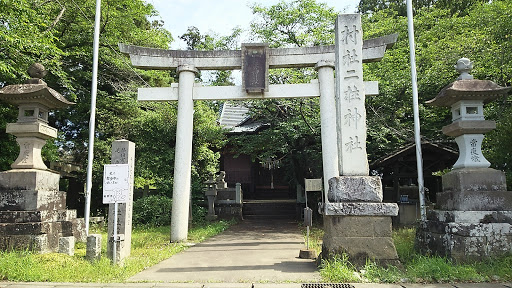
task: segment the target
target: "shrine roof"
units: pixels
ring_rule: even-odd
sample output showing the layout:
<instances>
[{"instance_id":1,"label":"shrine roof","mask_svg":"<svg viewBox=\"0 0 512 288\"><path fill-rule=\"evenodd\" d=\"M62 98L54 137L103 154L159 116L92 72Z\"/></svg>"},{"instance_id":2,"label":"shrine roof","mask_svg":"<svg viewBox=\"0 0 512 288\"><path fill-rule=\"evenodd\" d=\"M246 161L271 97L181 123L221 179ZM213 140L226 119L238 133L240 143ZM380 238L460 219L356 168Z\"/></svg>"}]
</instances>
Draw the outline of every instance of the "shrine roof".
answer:
<instances>
[{"instance_id":1,"label":"shrine roof","mask_svg":"<svg viewBox=\"0 0 512 288\"><path fill-rule=\"evenodd\" d=\"M261 128L265 126L265 124L260 122L254 121L253 122L249 114L249 108L241 104L233 102L225 102L222 108L221 114L219 120L219 124L224 128L229 129L228 133L233 134L243 133L248 132L255 132Z\"/></svg>"},{"instance_id":2,"label":"shrine roof","mask_svg":"<svg viewBox=\"0 0 512 288\"><path fill-rule=\"evenodd\" d=\"M379 159L370 164L371 168L375 169L378 167L386 167L390 168L394 165L398 163L406 161L416 161L416 143L410 143L410 144L403 146ZM453 161L454 163L458 156L458 152L452 148L444 144L431 142L427 141L422 141L421 145L422 147L422 154L424 162L434 161L444 157L448 161L446 162Z\"/></svg>"}]
</instances>

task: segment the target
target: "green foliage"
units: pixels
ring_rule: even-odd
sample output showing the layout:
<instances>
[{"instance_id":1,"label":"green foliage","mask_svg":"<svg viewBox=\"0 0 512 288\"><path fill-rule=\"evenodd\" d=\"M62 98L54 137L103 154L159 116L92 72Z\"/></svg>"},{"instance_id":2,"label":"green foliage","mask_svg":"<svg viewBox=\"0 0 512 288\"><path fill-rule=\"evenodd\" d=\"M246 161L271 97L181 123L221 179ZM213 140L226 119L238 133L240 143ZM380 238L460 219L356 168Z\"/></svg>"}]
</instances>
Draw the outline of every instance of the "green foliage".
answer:
<instances>
[{"instance_id":1,"label":"green foliage","mask_svg":"<svg viewBox=\"0 0 512 288\"><path fill-rule=\"evenodd\" d=\"M322 240L324 235L324 231L320 228L316 227L315 223L312 228L311 226L310 228L309 241L309 249L311 249L315 250L317 255L321 255L320 254L322 250ZM307 236L307 229L304 227L302 227L303 237L304 235L304 242L306 246Z\"/></svg>"},{"instance_id":2,"label":"green foliage","mask_svg":"<svg viewBox=\"0 0 512 288\"><path fill-rule=\"evenodd\" d=\"M341 255L337 256L330 260L322 260L320 268L320 275L325 279L330 282L359 282L359 277L356 276L355 267L348 261L348 257L345 253Z\"/></svg>"},{"instance_id":3,"label":"green foliage","mask_svg":"<svg viewBox=\"0 0 512 288\"><path fill-rule=\"evenodd\" d=\"M475 263L474 266L476 270L481 272L489 281L510 281L512 278L512 255L505 255L507 256L498 257L486 260L486 261Z\"/></svg>"},{"instance_id":4,"label":"green foliage","mask_svg":"<svg viewBox=\"0 0 512 288\"><path fill-rule=\"evenodd\" d=\"M209 210L205 207L201 206L196 203L193 203L192 206L192 221L193 225L203 225L206 221L207 223L206 216Z\"/></svg>"},{"instance_id":5,"label":"green foliage","mask_svg":"<svg viewBox=\"0 0 512 288\"><path fill-rule=\"evenodd\" d=\"M57 142L61 152L67 156L71 156L76 163L86 164L89 112L90 108L92 57L92 47L95 1L69 1L2 1L0 16L0 78L3 85L20 83L28 77L25 71L33 62L41 62L49 72L45 80L49 85L69 99L77 103L71 107L50 114L50 125L57 127L61 133ZM102 3L102 7L97 112L97 129L95 149L94 181L95 194L100 193L101 183L102 164L109 162L111 140L124 138L129 127L126 122L136 115L135 89L145 83L162 84L171 82L169 73L160 72L156 73L138 70L136 74L124 56L118 52L117 43L122 42L156 47L167 48L172 38L169 33L155 23L149 23L147 17L155 14L153 7L141 1L111 0ZM55 160L57 150L50 145L42 151L46 161ZM8 111L2 108L0 114L12 122L15 111ZM7 145L7 151L12 150L12 142L2 141L2 152Z\"/></svg>"},{"instance_id":6,"label":"green foliage","mask_svg":"<svg viewBox=\"0 0 512 288\"><path fill-rule=\"evenodd\" d=\"M150 227L157 227L170 225L170 220L172 208L172 198L161 195L152 195L138 199L133 202L133 221L134 225L147 225ZM201 206L195 201L192 202L192 223L195 225L203 226L207 224L205 218L207 214L207 208ZM201 192L201 200L204 198L203 194Z\"/></svg>"},{"instance_id":7,"label":"green foliage","mask_svg":"<svg viewBox=\"0 0 512 288\"><path fill-rule=\"evenodd\" d=\"M360 276L365 282L382 283L395 283L402 282L404 278L403 278L403 272L398 268L394 266L383 267L378 265L374 262L368 260L363 269L359 270Z\"/></svg>"},{"instance_id":8,"label":"green foliage","mask_svg":"<svg viewBox=\"0 0 512 288\"><path fill-rule=\"evenodd\" d=\"M445 258L434 256L428 256L416 255L407 266L409 279L414 279L415 282L421 282L425 281L430 282L454 282L452 281L471 282L483 281L486 279L477 272L473 265L469 264L464 265L462 264L456 265Z\"/></svg>"},{"instance_id":9,"label":"green foliage","mask_svg":"<svg viewBox=\"0 0 512 288\"><path fill-rule=\"evenodd\" d=\"M19 148L17 144L14 139L14 136L6 133L4 133L7 123L11 123L16 121L17 114L15 109L14 109L9 105L0 102L0 115L4 116L0 118L0 171L2 171L10 169L10 165L14 162L19 152Z\"/></svg>"},{"instance_id":10,"label":"green foliage","mask_svg":"<svg viewBox=\"0 0 512 288\"><path fill-rule=\"evenodd\" d=\"M269 43L269 47L294 46L310 46L327 45L333 43L334 39L334 24L337 14L332 7L328 7L325 3L320 3L313 0L297 0L288 2L282 1L274 5L267 7L255 3L250 7L257 18L251 22L251 30L255 34L255 38L263 42Z\"/></svg>"},{"instance_id":11,"label":"green foliage","mask_svg":"<svg viewBox=\"0 0 512 288\"><path fill-rule=\"evenodd\" d=\"M288 182L293 184L302 182L304 178L310 178L321 177L321 153L320 130L319 103L317 99L303 99L299 100L276 100L254 101L250 103L253 119L267 124L268 128L255 134L247 134L231 137L229 142L235 151L249 155L258 162L262 162L268 159L280 159L282 167L288 167L285 171Z\"/></svg>"},{"instance_id":12,"label":"green foliage","mask_svg":"<svg viewBox=\"0 0 512 288\"><path fill-rule=\"evenodd\" d=\"M397 229L393 231L393 235L392 236L398 256L402 261L409 261L417 254L414 247L415 237L416 228L400 228L402 229Z\"/></svg>"},{"instance_id":13,"label":"green foliage","mask_svg":"<svg viewBox=\"0 0 512 288\"><path fill-rule=\"evenodd\" d=\"M230 138L230 145L234 152L249 155L256 161L261 162L270 159L281 161L281 166L285 167L287 181L292 185L302 182L304 178L321 177L321 153L319 104L318 99L301 99L289 100L281 99L279 100L251 101L247 103L251 110L253 120L267 124L268 129L260 131L256 134L242 135ZM269 43L269 47L276 47L311 46L332 44L334 39L334 22L336 15L334 9L312 0L299 0L288 2L282 1L274 5L266 7L258 4L251 5L253 13L256 17L251 24L251 29L256 40ZM274 69L269 72L269 83L274 84L308 83L313 79L317 78L316 72L309 68L300 69Z\"/></svg>"},{"instance_id":14,"label":"green foliage","mask_svg":"<svg viewBox=\"0 0 512 288\"><path fill-rule=\"evenodd\" d=\"M146 224L152 226L164 226L170 224L170 219L172 204L172 199L166 196L151 195L146 197L140 198L133 202L133 221L134 225L142 224Z\"/></svg>"},{"instance_id":15,"label":"green foliage","mask_svg":"<svg viewBox=\"0 0 512 288\"><path fill-rule=\"evenodd\" d=\"M474 61L475 65L473 72L475 78L491 80L506 86L512 74L509 70L512 55L506 51L510 41L505 41L506 37L498 36L495 31L499 29L505 35L510 34L510 24L505 20L512 10L512 6L504 1L494 1L490 3L478 3L465 10L465 14L454 14L448 9L434 7L418 9L414 18L418 77L418 86L421 132L424 139L437 141L451 139L441 134L440 128L452 121L448 108L427 107L422 103L435 97L444 86L456 80L458 75L453 66L460 57L467 57ZM399 36L397 43L387 51L381 62L364 65L365 80L379 80L380 95L367 98L368 132L368 152L371 160L379 158L400 146L412 141L413 137L411 87L409 72L409 53L406 17L399 16L394 9L385 9L363 17L364 38L370 38L398 32ZM497 18L497 29L484 25L486 17ZM494 57L504 53L504 57Z\"/></svg>"},{"instance_id":16,"label":"green foliage","mask_svg":"<svg viewBox=\"0 0 512 288\"><path fill-rule=\"evenodd\" d=\"M169 243L169 227L162 227L136 226L133 230L131 256L126 259L124 266L113 266L107 257L102 257L100 261L91 263L85 259L86 248L84 243L77 243L75 247L75 256L70 256L56 253L44 254L39 254L23 251L16 251L10 252L0 251L0 279L11 281L40 282L122 282L139 272L186 249L186 245L179 243ZM217 221L194 226L189 231L189 241L197 243L220 233L230 226L233 222ZM102 244L102 255L106 254L106 240ZM101 230L102 238L107 239L106 231Z\"/></svg>"},{"instance_id":17,"label":"green foliage","mask_svg":"<svg viewBox=\"0 0 512 288\"><path fill-rule=\"evenodd\" d=\"M489 1L483 0L411 0L413 10L432 7L442 9L449 9L451 14L465 14L475 3L484 3ZM357 8L359 13L370 14L387 9L395 11L401 16L407 16L407 10L406 1L400 0L382 1L384 0L360 0Z\"/></svg>"}]
</instances>

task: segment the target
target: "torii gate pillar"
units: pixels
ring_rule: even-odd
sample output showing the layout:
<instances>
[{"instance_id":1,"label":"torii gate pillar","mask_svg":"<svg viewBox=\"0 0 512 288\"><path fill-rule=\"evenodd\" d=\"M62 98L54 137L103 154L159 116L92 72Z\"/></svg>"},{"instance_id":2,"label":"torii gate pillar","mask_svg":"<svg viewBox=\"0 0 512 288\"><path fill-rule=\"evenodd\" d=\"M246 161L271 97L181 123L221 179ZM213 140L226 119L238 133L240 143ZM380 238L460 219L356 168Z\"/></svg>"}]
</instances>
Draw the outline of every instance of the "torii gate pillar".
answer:
<instances>
[{"instance_id":1,"label":"torii gate pillar","mask_svg":"<svg viewBox=\"0 0 512 288\"><path fill-rule=\"evenodd\" d=\"M338 159L338 152L336 118L335 85L334 82L334 63L329 61L320 61L314 66L318 73L320 100L321 134L322 153L323 175L324 187L329 187L328 184L329 179L339 176Z\"/></svg>"},{"instance_id":2,"label":"torii gate pillar","mask_svg":"<svg viewBox=\"0 0 512 288\"><path fill-rule=\"evenodd\" d=\"M171 221L171 242L185 241L187 238L188 230L189 204L191 185L191 169L192 151L193 129L193 90L195 75L200 72L192 65L181 65L176 69L179 76L177 126L175 152L175 156L173 194Z\"/></svg>"}]
</instances>

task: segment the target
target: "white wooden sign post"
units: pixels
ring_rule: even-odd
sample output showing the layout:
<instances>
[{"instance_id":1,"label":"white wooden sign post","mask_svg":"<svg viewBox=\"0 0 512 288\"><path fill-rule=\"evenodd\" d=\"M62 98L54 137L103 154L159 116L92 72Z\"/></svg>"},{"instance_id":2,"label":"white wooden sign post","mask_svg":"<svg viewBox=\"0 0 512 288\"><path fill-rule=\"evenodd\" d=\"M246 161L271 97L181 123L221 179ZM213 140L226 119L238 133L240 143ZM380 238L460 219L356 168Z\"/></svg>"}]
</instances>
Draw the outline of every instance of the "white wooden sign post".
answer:
<instances>
[{"instance_id":1,"label":"white wooden sign post","mask_svg":"<svg viewBox=\"0 0 512 288\"><path fill-rule=\"evenodd\" d=\"M117 264L117 244L118 240L117 234L118 204L121 203L126 203L129 197L130 187L129 164L104 164L103 191L103 204L114 204L113 247L112 251L113 255L113 265Z\"/></svg>"}]
</instances>

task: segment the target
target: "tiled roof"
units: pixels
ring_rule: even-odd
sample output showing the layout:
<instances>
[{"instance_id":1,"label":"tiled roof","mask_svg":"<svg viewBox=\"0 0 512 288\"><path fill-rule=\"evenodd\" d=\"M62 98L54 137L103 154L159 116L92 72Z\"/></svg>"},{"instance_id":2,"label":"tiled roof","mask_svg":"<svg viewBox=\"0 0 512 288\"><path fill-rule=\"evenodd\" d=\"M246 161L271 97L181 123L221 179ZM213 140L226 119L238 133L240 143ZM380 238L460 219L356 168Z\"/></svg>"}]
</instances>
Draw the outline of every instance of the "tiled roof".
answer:
<instances>
[{"instance_id":1,"label":"tiled roof","mask_svg":"<svg viewBox=\"0 0 512 288\"><path fill-rule=\"evenodd\" d=\"M250 108L241 105L229 102L225 102L222 109L219 121L220 125L224 128L232 128L237 126L241 124L249 118L248 113Z\"/></svg>"},{"instance_id":2,"label":"tiled roof","mask_svg":"<svg viewBox=\"0 0 512 288\"><path fill-rule=\"evenodd\" d=\"M234 134L248 132L255 132L266 124L259 122L250 121L249 108L240 104L231 102L225 102L222 108L220 117L219 122L222 127L230 130L229 133Z\"/></svg>"}]
</instances>

